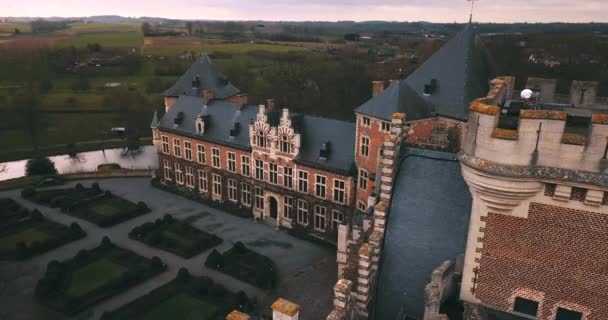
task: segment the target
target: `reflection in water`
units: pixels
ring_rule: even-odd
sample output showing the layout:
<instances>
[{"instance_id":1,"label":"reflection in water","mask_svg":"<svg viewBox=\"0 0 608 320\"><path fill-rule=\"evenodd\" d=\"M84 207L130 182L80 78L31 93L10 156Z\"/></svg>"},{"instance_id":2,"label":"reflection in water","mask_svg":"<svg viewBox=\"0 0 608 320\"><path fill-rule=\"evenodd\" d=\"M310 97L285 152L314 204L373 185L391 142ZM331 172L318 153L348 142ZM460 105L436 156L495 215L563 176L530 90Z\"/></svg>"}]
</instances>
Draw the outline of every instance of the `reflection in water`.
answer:
<instances>
[{"instance_id":1,"label":"reflection in water","mask_svg":"<svg viewBox=\"0 0 608 320\"><path fill-rule=\"evenodd\" d=\"M135 150L126 151L122 148L95 151L80 153L74 156L62 155L50 157L51 161L53 161L59 173L67 173L88 172L95 171L100 164L115 163L119 164L122 168L133 169L154 169L158 168L158 162L157 151L154 146L145 146ZM5 165L5 171L0 170L0 181L20 177L25 175L25 167L27 160L21 160L0 164L0 168Z\"/></svg>"}]
</instances>

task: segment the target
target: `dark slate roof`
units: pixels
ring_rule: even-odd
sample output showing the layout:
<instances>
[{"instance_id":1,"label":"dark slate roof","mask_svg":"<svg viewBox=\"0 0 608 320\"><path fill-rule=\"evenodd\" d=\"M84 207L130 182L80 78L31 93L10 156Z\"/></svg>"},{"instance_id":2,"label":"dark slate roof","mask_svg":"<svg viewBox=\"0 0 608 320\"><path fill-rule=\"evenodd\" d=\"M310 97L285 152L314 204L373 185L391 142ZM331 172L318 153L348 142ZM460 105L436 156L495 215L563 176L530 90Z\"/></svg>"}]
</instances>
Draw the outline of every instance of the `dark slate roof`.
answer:
<instances>
[{"instance_id":1,"label":"dark slate roof","mask_svg":"<svg viewBox=\"0 0 608 320\"><path fill-rule=\"evenodd\" d=\"M466 239L471 205L471 196L461 174L460 165L454 154L418 149L406 149L403 155L404 159L397 175L387 225L387 229L376 294L373 320L396 320L399 313L421 320L424 312L424 289L430 278L431 272L443 262L452 259L465 252Z\"/></svg>"},{"instance_id":2,"label":"dark slate roof","mask_svg":"<svg viewBox=\"0 0 608 320\"><path fill-rule=\"evenodd\" d=\"M220 100L211 101L204 112L208 115L209 125L206 124L206 132L202 135L197 135L195 123L197 117L203 110L203 102L200 97L180 96L172 108L163 116L158 125L160 129L188 135L206 140L240 148L250 148L249 133L249 124L254 121L258 110L258 106L245 106L241 108L236 104ZM292 114L292 124L301 135L301 148L297 160L310 165L350 173L354 163L354 149L355 125L349 122L296 114ZM322 145L329 141L329 156L325 159L320 159L320 150ZM236 137L231 137L230 133L234 121L240 123L240 130ZM183 117L179 125L175 125L175 119L181 111ZM277 120L277 113L271 113L268 117Z\"/></svg>"},{"instance_id":3,"label":"dark slate roof","mask_svg":"<svg viewBox=\"0 0 608 320\"><path fill-rule=\"evenodd\" d=\"M409 121L439 115L466 120L468 116L468 106L472 100L486 95L489 88L488 81L494 77L494 69L487 52L473 25L467 25L465 29L451 39L418 68L406 79L392 85L379 95L371 99L354 111L381 119L389 120L391 115L395 112L406 112ZM424 95L424 85L430 83L433 78L437 83L435 91L429 96Z\"/></svg>"},{"instance_id":4,"label":"dark slate roof","mask_svg":"<svg viewBox=\"0 0 608 320\"><path fill-rule=\"evenodd\" d=\"M216 98L220 99L224 99L238 94L241 91L228 81L227 77L220 72L208 56L201 56L191 66L178 80L174 85L163 93L163 96L179 96L183 95L192 96L201 96L203 91L208 90L215 91ZM199 90L193 89L193 80L195 80L198 75L200 81Z\"/></svg>"}]
</instances>

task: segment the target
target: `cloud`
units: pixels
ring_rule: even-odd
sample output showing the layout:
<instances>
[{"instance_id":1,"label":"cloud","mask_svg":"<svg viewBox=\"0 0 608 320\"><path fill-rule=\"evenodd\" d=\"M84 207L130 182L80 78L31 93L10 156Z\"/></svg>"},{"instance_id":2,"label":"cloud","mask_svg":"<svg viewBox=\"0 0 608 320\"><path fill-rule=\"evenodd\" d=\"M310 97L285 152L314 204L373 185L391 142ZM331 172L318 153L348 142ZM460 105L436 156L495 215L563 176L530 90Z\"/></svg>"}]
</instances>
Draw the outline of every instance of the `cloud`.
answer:
<instances>
[{"instance_id":1,"label":"cloud","mask_svg":"<svg viewBox=\"0 0 608 320\"><path fill-rule=\"evenodd\" d=\"M80 16L114 14L126 16L156 16L187 19L244 20L382 20L413 21L420 20L444 22L463 21L468 20L469 4L466 0L285 0L176 0L168 2L164 0L107 0L103 1L83 0L32 0L17 2L10 0L0 0L1 15L18 16ZM481 0L476 3L475 20L483 22L511 22L518 21L539 22L558 21L573 22L608 21L608 5L605 0L499 0Z\"/></svg>"}]
</instances>

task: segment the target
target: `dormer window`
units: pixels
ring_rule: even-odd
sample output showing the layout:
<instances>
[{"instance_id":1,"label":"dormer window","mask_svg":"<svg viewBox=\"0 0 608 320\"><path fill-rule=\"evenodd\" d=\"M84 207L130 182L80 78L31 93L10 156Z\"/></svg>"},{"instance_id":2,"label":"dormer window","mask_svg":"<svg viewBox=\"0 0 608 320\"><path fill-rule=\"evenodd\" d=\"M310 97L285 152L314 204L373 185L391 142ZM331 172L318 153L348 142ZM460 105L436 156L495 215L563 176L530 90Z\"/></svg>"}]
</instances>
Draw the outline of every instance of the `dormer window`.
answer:
<instances>
[{"instance_id":1,"label":"dormer window","mask_svg":"<svg viewBox=\"0 0 608 320\"><path fill-rule=\"evenodd\" d=\"M205 130L205 122L204 117L201 117L199 116L196 121L196 130L197 134L201 135L204 134Z\"/></svg>"},{"instance_id":2,"label":"dormer window","mask_svg":"<svg viewBox=\"0 0 608 320\"><path fill-rule=\"evenodd\" d=\"M280 147L280 152L285 153L291 153L291 142L288 136L287 135L283 135L281 136Z\"/></svg>"},{"instance_id":3,"label":"dormer window","mask_svg":"<svg viewBox=\"0 0 608 320\"><path fill-rule=\"evenodd\" d=\"M262 148L266 148L267 146L267 139L264 131L259 131L257 137L257 146Z\"/></svg>"}]
</instances>

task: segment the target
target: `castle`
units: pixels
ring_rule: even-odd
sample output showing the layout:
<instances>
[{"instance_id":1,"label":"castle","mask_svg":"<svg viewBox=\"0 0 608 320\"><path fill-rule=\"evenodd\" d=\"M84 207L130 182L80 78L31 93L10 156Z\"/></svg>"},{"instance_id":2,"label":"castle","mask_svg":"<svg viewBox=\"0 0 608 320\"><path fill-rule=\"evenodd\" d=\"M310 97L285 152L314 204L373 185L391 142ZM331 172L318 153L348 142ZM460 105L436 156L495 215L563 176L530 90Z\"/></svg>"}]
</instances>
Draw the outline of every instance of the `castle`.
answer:
<instances>
[{"instance_id":1,"label":"castle","mask_svg":"<svg viewBox=\"0 0 608 320\"><path fill-rule=\"evenodd\" d=\"M337 244L338 271L334 308L326 319L459 319L463 312L451 302L463 301L465 319L526 319L591 320L608 318L606 287L607 278L608 192L607 165L608 109L597 95L597 83L574 81L569 98L555 94L555 80L529 78L527 87L536 90L534 102L520 100L512 77L497 77L489 57L473 25L468 25L406 79L372 83L373 97L355 110L356 123L292 113L287 109L277 109L272 98L260 106L249 105L247 97L216 69L208 57L200 57L175 85L165 92L165 113L160 119L156 114L151 124L154 142L159 152L159 180L170 187L189 191L205 201L215 202L278 228L282 228Z\"/></svg>"}]
</instances>

